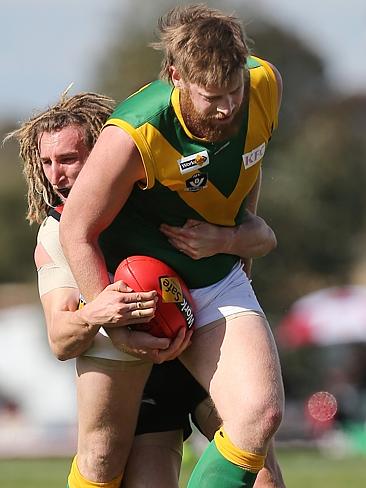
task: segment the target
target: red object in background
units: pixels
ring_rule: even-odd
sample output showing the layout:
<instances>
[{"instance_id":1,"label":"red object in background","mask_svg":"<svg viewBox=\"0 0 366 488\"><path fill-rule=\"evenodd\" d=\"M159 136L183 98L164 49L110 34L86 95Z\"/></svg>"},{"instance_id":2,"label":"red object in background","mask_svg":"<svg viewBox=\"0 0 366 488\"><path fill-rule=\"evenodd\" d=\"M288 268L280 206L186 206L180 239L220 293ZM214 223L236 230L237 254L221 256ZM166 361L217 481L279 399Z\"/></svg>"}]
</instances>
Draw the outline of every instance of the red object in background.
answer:
<instances>
[{"instance_id":1,"label":"red object in background","mask_svg":"<svg viewBox=\"0 0 366 488\"><path fill-rule=\"evenodd\" d=\"M337 411L337 401L335 397L330 393L325 391L320 391L311 395L307 403L307 408L310 416L315 420L321 422L327 422L333 419Z\"/></svg>"},{"instance_id":2,"label":"red object in background","mask_svg":"<svg viewBox=\"0 0 366 488\"><path fill-rule=\"evenodd\" d=\"M305 402L305 419L307 420L313 436L320 437L334 428L335 421L338 405L336 398L331 393L324 391L320 391L312 394Z\"/></svg>"},{"instance_id":3,"label":"red object in background","mask_svg":"<svg viewBox=\"0 0 366 488\"><path fill-rule=\"evenodd\" d=\"M366 342L366 286L350 286L326 288L309 294L296 301L278 325L275 332L279 345L286 348L295 348L312 344L322 346L351 343Z\"/></svg>"},{"instance_id":4,"label":"red object in background","mask_svg":"<svg viewBox=\"0 0 366 488\"><path fill-rule=\"evenodd\" d=\"M149 322L137 325L132 328L145 331L155 336L160 337L166 337L170 338L175 337L179 329L183 327L190 329L194 326L195 317L194 312L193 300L188 288L184 282L172 268L163 262L155 258L147 256L132 256L123 260L117 268L114 277L114 281L121 280L136 292L141 291L149 291L156 290L158 294L158 299L155 317Z\"/></svg>"}]
</instances>

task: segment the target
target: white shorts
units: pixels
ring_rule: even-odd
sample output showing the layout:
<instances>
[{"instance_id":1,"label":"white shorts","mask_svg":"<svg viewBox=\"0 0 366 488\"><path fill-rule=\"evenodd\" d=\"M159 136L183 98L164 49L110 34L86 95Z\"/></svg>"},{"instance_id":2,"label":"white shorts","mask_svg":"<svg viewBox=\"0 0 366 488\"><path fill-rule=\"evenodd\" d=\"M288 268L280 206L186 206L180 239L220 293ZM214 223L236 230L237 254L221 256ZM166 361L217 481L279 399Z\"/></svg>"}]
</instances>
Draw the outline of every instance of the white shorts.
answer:
<instances>
[{"instance_id":1,"label":"white shorts","mask_svg":"<svg viewBox=\"0 0 366 488\"><path fill-rule=\"evenodd\" d=\"M214 284L209 286L190 290L193 300L197 305L195 315L195 328L198 329L221 318L244 312L258 314L264 317L264 313L256 297L250 282L242 268L241 264L237 263L226 277ZM83 355L114 360L129 361L136 361L136 358L120 351L115 348L102 327L95 337L92 347Z\"/></svg>"},{"instance_id":2,"label":"white shorts","mask_svg":"<svg viewBox=\"0 0 366 488\"><path fill-rule=\"evenodd\" d=\"M203 288L191 289L190 291L197 306L195 314L195 329L200 328L221 318L243 312L255 313L264 316L264 313L257 299L250 282L242 268L241 263L237 263L226 277L214 284Z\"/></svg>"},{"instance_id":3,"label":"white shorts","mask_svg":"<svg viewBox=\"0 0 366 488\"><path fill-rule=\"evenodd\" d=\"M92 345L83 355L90 357L121 361L129 361L140 362L140 359L118 349L114 346L111 340L103 328L100 328L98 332L94 338Z\"/></svg>"}]
</instances>

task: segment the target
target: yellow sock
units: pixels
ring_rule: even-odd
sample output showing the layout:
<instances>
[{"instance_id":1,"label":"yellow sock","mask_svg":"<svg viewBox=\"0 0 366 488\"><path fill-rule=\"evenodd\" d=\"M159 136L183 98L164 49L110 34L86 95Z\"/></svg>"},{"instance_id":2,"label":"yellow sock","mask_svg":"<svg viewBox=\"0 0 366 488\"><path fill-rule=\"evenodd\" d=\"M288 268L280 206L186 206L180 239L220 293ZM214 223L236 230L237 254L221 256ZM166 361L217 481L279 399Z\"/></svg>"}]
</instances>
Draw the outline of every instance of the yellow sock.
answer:
<instances>
[{"instance_id":1,"label":"yellow sock","mask_svg":"<svg viewBox=\"0 0 366 488\"><path fill-rule=\"evenodd\" d=\"M259 470L263 467L265 456L244 451L233 445L226 433L220 428L214 438L203 453L195 467L190 478L187 488L253 488Z\"/></svg>"},{"instance_id":2,"label":"yellow sock","mask_svg":"<svg viewBox=\"0 0 366 488\"><path fill-rule=\"evenodd\" d=\"M76 460L76 456L75 456L72 463L70 473L68 479L68 488L96 488L100 487L105 488L119 488L122 478L122 474L116 478L108 482L96 482L90 481L83 477L80 472Z\"/></svg>"},{"instance_id":3,"label":"yellow sock","mask_svg":"<svg viewBox=\"0 0 366 488\"><path fill-rule=\"evenodd\" d=\"M234 464L243 468L251 472L256 473L263 468L266 456L245 451L240 449L233 444L223 429L221 428L215 433L214 440L217 448L220 453L224 458L228 460Z\"/></svg>"}]
</instances>

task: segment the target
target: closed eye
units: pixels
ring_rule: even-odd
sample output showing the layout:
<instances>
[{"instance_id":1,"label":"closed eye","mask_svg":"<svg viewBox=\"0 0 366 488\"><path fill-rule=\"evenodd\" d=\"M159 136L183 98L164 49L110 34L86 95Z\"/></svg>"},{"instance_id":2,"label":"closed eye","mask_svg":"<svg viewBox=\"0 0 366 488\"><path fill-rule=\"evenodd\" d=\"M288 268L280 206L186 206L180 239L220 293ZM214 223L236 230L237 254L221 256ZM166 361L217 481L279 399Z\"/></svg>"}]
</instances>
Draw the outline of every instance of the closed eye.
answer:
<instances>
[{"instance_id":1,"label":"closed eye","mask_svg":"<svg viewBox=\"0 0 366 488\"><path fill-rule=\"evenodd\" d=\"M76 162L78 158L74 156L66 156L68 157L64 157L60 159L61 164L70 164Z\"/></svg>"},{"instance_id":2,"label":"closed eye","mask_svg":"<svg viewBox=\"0 0 366 488\"><path fill-rule=\"evenodd\" d=\"M212 102L220 99L222 97L218 96L210 96L212 97L203 96L204 100L208 102Z\"/></svg>"}]
</instances>

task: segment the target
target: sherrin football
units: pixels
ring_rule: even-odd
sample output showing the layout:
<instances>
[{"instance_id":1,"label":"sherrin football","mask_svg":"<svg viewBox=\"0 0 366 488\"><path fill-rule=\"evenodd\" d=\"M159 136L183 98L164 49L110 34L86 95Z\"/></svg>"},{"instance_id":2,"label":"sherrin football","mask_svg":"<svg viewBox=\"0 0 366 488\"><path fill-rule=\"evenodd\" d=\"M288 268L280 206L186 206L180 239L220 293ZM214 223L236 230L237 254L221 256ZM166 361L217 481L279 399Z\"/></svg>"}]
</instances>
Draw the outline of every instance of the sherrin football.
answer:
<instances>
[{"instance_id":1,"label":"sherrin football","mask_svg":"<svg viewBox=\"0 0 366 488\"><path fill-rule=\"evenodd\" d=\"M114 281L122 280L126 284L135 292L156 290L158 294L158 300L155 315L153 319L147 323L139 324L133 327L134 329L143 330L157 337L166 337L170 338L175 337L179 329L183 327L189 329L193 328L195 319L193 301L188 288L184 282L172 268L163 262L155 258L146 256L132 256L123 260L117 268L114 277Z\"/></svg>"}]
</instances>

